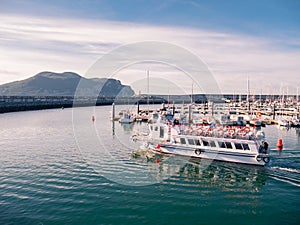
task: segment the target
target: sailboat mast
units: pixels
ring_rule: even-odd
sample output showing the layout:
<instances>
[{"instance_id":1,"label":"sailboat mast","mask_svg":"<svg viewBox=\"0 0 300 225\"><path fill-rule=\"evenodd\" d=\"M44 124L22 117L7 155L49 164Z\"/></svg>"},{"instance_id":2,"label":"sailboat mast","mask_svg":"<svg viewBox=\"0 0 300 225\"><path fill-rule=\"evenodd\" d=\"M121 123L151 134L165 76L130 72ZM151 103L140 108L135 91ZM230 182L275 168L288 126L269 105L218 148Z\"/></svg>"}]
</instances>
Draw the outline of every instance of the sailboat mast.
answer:
<instances>
[{"instance_id":1,"label":"sailboat mast","mask_svg":"<svg viewBox=\"0 0 300 225\"><path fill-rule=\"evenodd\" d=\"M260 108L262 105L262 89L261 87L260 98Z\"/></svg>"},{"instance_id":2,"label":"sailboat mast","mask_svg":"<svg viewBox=\"0 0 300 225\"><path fill-rule=\"evenodd\" d=\"M297 104L299 101L299 87L297 85Z\"/></svg>"},{"instance_id":3,"label":"sailboat mast","mask_svg":"<svg viewBox=\"0 0 300 225\"><path fill-rule=\"evenodd\" d=\"M288 103L289 99L289 90L287 85L286 96L286 100Z\"/></svg>"},{"instance_id":4,"label":"sailboat mast","mask_svg":"<svg viewBox=\"0 0 300 225\"><path fill-rule=\"evenodd\" d=\"M169 109L170 99L169 87L169 85L168 88L168 107Z\"/></svg>"},{"instance_id":5,"label":"sailboat mast","mask_svg":"<svg viewBox=\"0 0 300 225\"><path fill-rule=\"evenodd\" d=\"M149 114L149 70L147 70L147 98L148 112Z\"/></svg>"},{"instance_id":6,"label":"sailboat mast","mask_svg":"<svg viewBox=\"0 0 300 225\"><path fill-rule=\"evenodd\" d=\"M235 90L233 90L232 102L235 103Z\"/></svg>"},{"instance_id":7,"label":"sailboat mast","mask_svg":"<svg viewBox=\"0 0 300 225\"><path fill-rule=\"evenodd\" d=\"M193 81L192 83L192 87L191 100L191 104L193 104Z\"/></svg>"},{"instance_id":8,"label":"sailboat mast","mask_svg":"<svg viewBox=\"0 0 300 225\"><path fill-rule=\"evenodd\" d=\"M250 88L249 77L247 77L247 97L248 111L250 111Z\"/></svg>"}]
</instances>

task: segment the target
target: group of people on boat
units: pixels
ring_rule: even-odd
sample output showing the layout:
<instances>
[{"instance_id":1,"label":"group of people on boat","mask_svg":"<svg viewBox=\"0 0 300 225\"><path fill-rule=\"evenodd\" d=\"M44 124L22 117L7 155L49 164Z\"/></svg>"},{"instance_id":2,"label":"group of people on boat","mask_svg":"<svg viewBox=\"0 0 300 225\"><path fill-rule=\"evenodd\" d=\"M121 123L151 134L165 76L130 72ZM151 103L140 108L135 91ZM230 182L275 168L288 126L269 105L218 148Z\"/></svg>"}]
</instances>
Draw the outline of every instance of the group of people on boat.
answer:
<instances>
[{"instance_id":1,"label":"group of people on boat","mask_svg":"<svg viewBox=\"0 0 300 225\"><path fill-rule=\"evenodd\" d=\"M171 126L175 128L179 134L192 135L216 137L228 138L249 139L253 139L255 138L253 128L246 126L224 126L220 124L213 124L213 123L209 125L197 124L182 124L174 122L175 123L169 122L169 126Z\"/></svg>"}]
</instances>

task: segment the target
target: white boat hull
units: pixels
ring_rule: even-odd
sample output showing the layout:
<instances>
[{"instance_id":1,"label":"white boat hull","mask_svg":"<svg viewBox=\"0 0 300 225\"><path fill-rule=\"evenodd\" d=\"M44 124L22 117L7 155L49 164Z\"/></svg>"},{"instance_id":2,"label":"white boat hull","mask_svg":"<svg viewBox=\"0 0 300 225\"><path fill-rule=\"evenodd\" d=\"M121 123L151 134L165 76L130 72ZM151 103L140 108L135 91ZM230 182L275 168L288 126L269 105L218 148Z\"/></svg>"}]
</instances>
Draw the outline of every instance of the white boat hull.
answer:
<instances>
[{"instance_id":1,"label":"white boat hull","mask_svg":"<svg viewBox=\"0 0 300 225\"><path fill-rule=\"evenodd\" d=\"M184 146L168 144L163 144L165 145L161 145L158 149L156 146L152 145L148 146L154 151L160 153L178 155L189 157L205 159L212 160L223 161L237 163L254 165L263 166L266 164L263 158L265 156L257 157L259 154L235 152L223 151L209 149L189 147L190 146ZM265 159L266 161L270 159L268 158L269 159Z\"/></svg>"},{"instance_id":2,"label":"white boat hull","mask_svg":"<svg viewBox=\"0 0 300 225\"><path fill-rule=\"evenodd\" d=\"M264 133L260 131L253 133L253 129L249 127L225 127L221 125L217 125L205 126L201 125L193 126L173 126L172 124L158 123L149 125L148 146L154 151L161 153L177 155L188 157L201 158L205 159L223 161L237 163L256 165L263 166L270 161L268 153L268 143L264 141L265 137Z\"/></svg>"}]
</instances>

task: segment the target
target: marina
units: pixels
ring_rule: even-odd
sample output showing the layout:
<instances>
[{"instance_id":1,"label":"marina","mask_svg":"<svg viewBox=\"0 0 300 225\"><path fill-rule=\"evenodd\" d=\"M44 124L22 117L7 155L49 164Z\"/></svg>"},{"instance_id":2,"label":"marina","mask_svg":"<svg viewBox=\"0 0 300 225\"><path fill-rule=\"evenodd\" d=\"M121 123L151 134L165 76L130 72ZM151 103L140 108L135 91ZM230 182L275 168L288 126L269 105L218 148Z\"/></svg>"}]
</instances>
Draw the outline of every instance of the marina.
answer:
<instances>
[{"instance_id":1,"label":"marina","mask_svg":"<svg viewBox=\"0 0 300 225\"><path fill-rule=\"evenodd\" d=\"M241 100L237 102L234 101L234 94L230 98L227 94L228 99L224 97L215 95L208 95L206 100L202 103L193 96L185 96L185 101L181 99L182 102L179 101L178 96L164 96L164 98L160 97L162 99L177 99L171 102L164 100L158 103L163 103L162 109L165 110L167 109L172 110L172 114L179 113L186 115L190 113L192 114L195 120L208 117L215 117L219 118L222 114L228 116L228 121L230 120L236 125L238 120L241 120L253 126L258 126L270 124L279 124L279 125L296 127L300 126L299 120L300 116L300 104L298 95L291 96L284 99L280 96L274 97L269 97L265 96L265 100L261 100L261 96L253 96L252 101ZM143 105L146 103L136 98L136 102L128 101L128 104L132 109L134 104L137 107L130 112L134 118L138 118L138 121L142 121L147 122L153 112L156 113L158 109L156 108L151 108L151 105L155 104L154 102L146 109L140 110L140 101ZM188 102L196 99L192 104L183 102ZM120 104L117 100L115 104ZM285 124L280 123L285 120ZM213 101L208 100L212 97Z\"/></svg>"},{"instance_id":2,"label":"marina","mask_svg":"<svg viewBox=\"0 0 300 225\"><path fill-rule=\"evenodd\" d=\"M1 128L0 146L6 146L0 153L0 185L2 192L0 198L1 224L17 224L20 220L24 224L92 224L96 221L106 224L115 224L121 220L125 224L139 224L160 223L162 217L170 223L175 224L199 223L203 224L218 223L229 217L235 217L224 224L268 224L295 224L299 221L300 153L300 132L298 128L288 128L271 125L261 128L265 133L269 147L270 162L263 167L224 162L194 159L187 157L157 154L148 159L139 157L134 158L131 153L140 147L140 143L132 142L130 138L135 131L148 131L147 123L122 124L115 121L115 132L113 136L111 119L112 106L72 108L2 114L0 118ZM283 139L284 149L278 152L276 145L279 137ZM116 105L116 111L127 110L128 106ZM73 128L82 139L77 138L79 148L75 142ZM95 122L91 121L91 112L95 113ZM101 145L96 149L89 146L96 146L100 139ZM99 136L94 136L92 131L98 131ZM140 108L147 109L147 105ZM74 118L72 123L72 113Z\"/></svg>"}]
</instances>

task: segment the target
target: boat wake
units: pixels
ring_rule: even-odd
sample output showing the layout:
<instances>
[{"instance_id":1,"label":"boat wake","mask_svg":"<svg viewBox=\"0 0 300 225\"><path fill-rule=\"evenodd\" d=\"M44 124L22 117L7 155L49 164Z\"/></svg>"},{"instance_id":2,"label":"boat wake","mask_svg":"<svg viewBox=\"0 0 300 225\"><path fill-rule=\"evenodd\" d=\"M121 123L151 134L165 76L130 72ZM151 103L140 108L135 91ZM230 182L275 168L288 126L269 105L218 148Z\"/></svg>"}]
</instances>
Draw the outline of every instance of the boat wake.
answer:
<instances>
[{"instance_id":1,"label":"boat wake","mask_svg":"<svg viewBox=\"0 0 300 225\"><path fill-rule=\"evenodd\" d=\"M291 185L295 186L300 187L300 182L299 180L295 180L290 178L277 176L273 175L269 176L276 180L291 184Z\"/></svg>"},{"instance_id":2,"label":"boat wake","mask_svg":"<svg viewBox=\"0 0 300 225\"><path fill-rule=\"evenodd\" d=\"M294 173L300 174L300 169L288 168L283 167L279 167L275 166L276 167L270 167L270 169L280 170Z\"/></svg>"},{"instance_id":3,"label":"boat wake","mask_svg":"<svg viewBox=\"0 0 300 225\"><path fill-rule=\"evenodd\" d=\"M274 179L280 181L287 183L288 183L295 186L300 187L300 171L299 169L283 167L273 166L274 167L269 167L270 171L268 172L270 172L269 176Z\"/></svg>"}]
</instances>

